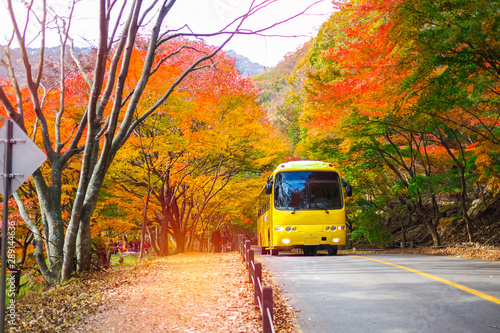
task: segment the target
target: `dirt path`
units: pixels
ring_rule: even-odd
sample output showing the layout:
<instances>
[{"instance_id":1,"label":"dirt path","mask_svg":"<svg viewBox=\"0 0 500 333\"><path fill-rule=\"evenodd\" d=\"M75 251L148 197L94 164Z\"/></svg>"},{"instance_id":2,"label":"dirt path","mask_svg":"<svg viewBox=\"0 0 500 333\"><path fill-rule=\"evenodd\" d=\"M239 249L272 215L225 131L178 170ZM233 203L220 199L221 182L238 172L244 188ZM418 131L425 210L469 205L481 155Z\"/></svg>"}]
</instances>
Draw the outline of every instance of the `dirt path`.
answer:
<instances>
[{"instance_id":1,"label":"dirt path","mask_svg":"<svg viewBox=\"0 0 500 333\"><path fill-rule=\"evenodd\" d=\"M260 314L253 305L253 288L246 281L246 269L239 255L235 252L224 254L184 254L176 255L154 261L140 274L134 274L135 280L110 290L106 301L96 313L84 319L78 327L72 329L71 332L214 332L261 332Z\"/></svg>"}]
</instances>

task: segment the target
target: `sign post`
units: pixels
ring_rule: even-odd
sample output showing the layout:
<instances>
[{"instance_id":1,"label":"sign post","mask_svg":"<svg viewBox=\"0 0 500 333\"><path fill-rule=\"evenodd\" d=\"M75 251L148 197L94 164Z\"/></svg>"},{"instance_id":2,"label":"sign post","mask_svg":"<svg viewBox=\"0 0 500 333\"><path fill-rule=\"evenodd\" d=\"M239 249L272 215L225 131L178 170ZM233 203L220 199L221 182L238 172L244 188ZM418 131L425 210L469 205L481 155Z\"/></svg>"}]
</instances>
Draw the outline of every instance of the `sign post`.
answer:
<instances>
[{"instance_id":1,"label":"sign post","mask_svg":"<svg viewBox=\"0 0 500 333\"><path fill-rule=\"evenodd\" d=\"M6 278L7 256L7 247L8 213L8 201L10 186L11 185L10 178L12 163L12 145L10 141L12 137L12 121L7 119L6 128L6 133L5 138L0 137L2 144L4 147L4 158L3 163L4 167L3 178L3 207L2 224L1 247L1 268L0 291L0 328L2 333L5 331L5 314L6 292Z\"/></svg>"},{"instance_id":2,"label":"sign post","mask_svg":"<svg viewBox=\"0 0 500 333\"><path fill-rule=\"evenodd\" d=\"M1 266L0 289L0 333L5 332L5 317L7 258L8 220L8 199L24 182L46 159L45 155L17 124L8 119L0 130L0 178L3 178L3 187L2 191L3 199L2 229L1 244ZM11 266L15 269L15 257Z\"/></svg>"}]
</instances>

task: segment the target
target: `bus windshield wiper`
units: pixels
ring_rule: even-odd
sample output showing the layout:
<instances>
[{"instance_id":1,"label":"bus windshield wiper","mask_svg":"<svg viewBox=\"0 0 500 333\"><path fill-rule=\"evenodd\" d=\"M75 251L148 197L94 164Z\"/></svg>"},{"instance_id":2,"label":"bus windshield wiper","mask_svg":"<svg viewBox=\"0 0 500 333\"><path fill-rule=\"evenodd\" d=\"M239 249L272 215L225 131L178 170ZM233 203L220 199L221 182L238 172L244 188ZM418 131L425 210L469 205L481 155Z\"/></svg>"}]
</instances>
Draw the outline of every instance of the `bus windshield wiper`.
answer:
<instances>
[{"instance_id":1,"label":"bus windshield wiper","mask_svg":"<svg viewBox=\"0 0 500 333\"><path fill-rule=\"evenodd\" d=\"M303 202L300 202L297 206L293 207L293 210L291 214L294 214L295 213L297 209L299 209Z\"/></svg>"},{"instance_id":2,"label":"bus windshield wiper","mask_svg":"<svg viewBox=\"0 0 500 333\"><path fill-rule=\"evenodd\" d=\"M323 210L328 214L329 214L329 212L327 208L324 207L327 206L322 203L317 203L315 204L319 207L316 208Z\"/></svg>"}]
</instances>

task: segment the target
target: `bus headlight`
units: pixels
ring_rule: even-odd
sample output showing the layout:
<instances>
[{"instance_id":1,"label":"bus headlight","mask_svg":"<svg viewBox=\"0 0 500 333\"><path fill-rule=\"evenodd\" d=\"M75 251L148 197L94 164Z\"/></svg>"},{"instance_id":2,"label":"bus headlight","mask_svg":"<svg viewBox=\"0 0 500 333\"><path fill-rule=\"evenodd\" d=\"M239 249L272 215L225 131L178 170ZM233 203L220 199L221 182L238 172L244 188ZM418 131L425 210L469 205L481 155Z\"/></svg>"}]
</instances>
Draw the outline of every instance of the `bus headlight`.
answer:
<instances>
[{"instance_id":1,"label":"bus headlight","mask_svg":"<svg viewBox=\"0 0 500 333\"><path fill-rule=\"evenodd\" d=\"M328 226L326 226L326 230L329 230L331 228Z\"/></svg>"},{"instance_id":2,"label":"bus headlight","mask_svg":"<svg viewBox=\"0 0 500 333\"><path fill-rule=\"evenodd\" d=\"M338 230L344 230L345 228L345 226L338 226L338 228L337 226Z\"/></svg>"},{"instance_id":3,"label":"bus headlight","mask_svg":"<svg viewBox=\"0 0 500 333\"><path fill-rule=\"evenodd\" d=\"M285 244L289 244L290 242L290 240L288 239L282 239L282 243Z\"/></svg>"},{"instance_id":4,"label":"bus headlight","mask_svg":"<svg viewBox=\"0 0 500 333\"><path fill-rule=\"evenodd\" d=\"M297 229L296 226L293 226L292 229L294 231L298 230Z\"/></svg>"},{"instance_id":5,"label":"bus headlight","mask_svg":"<svg viewBox=\"0 0 500 333\"><path fill-rule=\"evenodd\" d=\"M288 232L292 231L291 230L291 227L289 226L288 226L284 229Z\"/></svg>"},{"instance_id":6,"label":"bus headlight","mask_svg":"<svg viewBox=\"0 0 500 333\"><path fill-rule=\"evenodd\" d=\"M275 230L278 231L284 231L284 227L282 226L275 226Z\"/></svg>"},{"instance_id":7,"label":"bus headlight","mask_svg":"<svg viewBox=\"0 0 500 333\"><path fill-rule=\"evenodd\" d=\"M336 230L336 226L334 224L331 228L332 231L335 231Z\"/></svg>"}]
</instances>

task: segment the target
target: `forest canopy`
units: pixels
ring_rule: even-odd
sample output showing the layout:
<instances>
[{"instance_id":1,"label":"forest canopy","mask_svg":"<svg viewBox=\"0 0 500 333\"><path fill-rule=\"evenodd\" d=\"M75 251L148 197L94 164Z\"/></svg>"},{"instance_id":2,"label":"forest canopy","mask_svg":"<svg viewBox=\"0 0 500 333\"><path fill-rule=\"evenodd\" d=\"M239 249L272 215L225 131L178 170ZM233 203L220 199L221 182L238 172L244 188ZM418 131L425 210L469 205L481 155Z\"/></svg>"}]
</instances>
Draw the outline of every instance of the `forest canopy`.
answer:
<instances>
[{"instance_id":1,"label":"forest canopy","mask_svg":"<svg viewBox=\"0 0 500 333\"><path fill-rule=\"evenodd\" d=\"M294 154L301 158L333 161L353 184L356 197L349 202L352 239L365 239L377 246L415 243L439 245L449 234L464 235L453 239L471 242L478 240L491 244L499 244L498 234L488 230L498 221L493 217L500 190L499 120L500 66L499 30L500 8L498 1L462 1L353 0L348 2L336 2L337 10L322 27L308 47L308 52L286 76L287 84L276 88L274 94L285 98L272 101L270 118L277 125L292 124L281 129L295 144ZM261 75L256 82L264 82L265 76ZM409 227L413 231L407 240Z\"/></svg>"}]
</instances>

